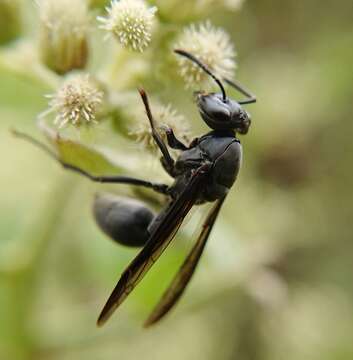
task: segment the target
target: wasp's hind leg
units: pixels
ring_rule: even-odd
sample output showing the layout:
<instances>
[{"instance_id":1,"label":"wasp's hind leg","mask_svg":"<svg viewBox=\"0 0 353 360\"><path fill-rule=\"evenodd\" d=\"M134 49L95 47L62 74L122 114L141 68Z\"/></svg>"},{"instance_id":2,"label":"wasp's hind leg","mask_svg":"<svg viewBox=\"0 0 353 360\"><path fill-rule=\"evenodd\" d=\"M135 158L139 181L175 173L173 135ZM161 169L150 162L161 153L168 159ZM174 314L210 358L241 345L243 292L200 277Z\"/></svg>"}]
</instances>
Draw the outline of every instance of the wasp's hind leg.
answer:
<instances>
[{"instance_id":1,"label":"wasp's hind leg","mask_svg":"<svg viewBox=\"0 0 353 360\"><path fill-rule=\"evenodd\" d=\"M97 194L94 201L93 212L96 222L103 231L106 234L119 244L132 247L140 247L145 245L150 235L148 228L155 217L155 214L142 202L137 200L110 194Z\"/></svg>"}]
</instances>

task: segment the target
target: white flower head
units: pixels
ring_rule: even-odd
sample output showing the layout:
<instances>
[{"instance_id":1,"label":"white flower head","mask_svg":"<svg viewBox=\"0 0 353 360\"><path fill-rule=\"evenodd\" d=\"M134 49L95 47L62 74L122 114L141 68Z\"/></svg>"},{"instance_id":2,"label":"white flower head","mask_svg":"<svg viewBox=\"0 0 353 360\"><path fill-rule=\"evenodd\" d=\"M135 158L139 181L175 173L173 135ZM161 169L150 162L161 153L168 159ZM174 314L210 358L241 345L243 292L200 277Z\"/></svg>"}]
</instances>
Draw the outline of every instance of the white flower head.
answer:
<instances>
[{"instance_id":1,"label":"white flower head","mask_svg":"<svg viewBox=\"0 0 353 360\"><path fill-rule=\"evenodd\" d=\"M59 73L65 73L73 69L83 68L86 63L88 55L88 47L87 42L89 23L89 17L87 3L85 0L38 0L37 3L39 8L40 24L40 51L43 62L53 70Z\"/></svg>"},{"instance_id":2,"label":"white flower head","mask_svg":"<svg viewBox=\"0 0 353 360\"><path fill-rule=\"evenodd\" d=\"M170 104L164 105L154 101L151 106L151 110L153 114L157 130L164 141L166 142L166 128L171 128L176 136L178 138L182 141L189 142L190 132L190 128L183 115L179 114ZM141 144L145 148L154 151L159 151L154 139L153 139L150 125L147 119L140 120L142 115L146 117L145 113L140 110L136 116L135 124L131 128L129 134L135 138L137 142Z\"/></svg>"},{"instance_id":3,"label":"white flower head","mask_svg":"<svg viewBox=\"0 0 353 360\"><path fill-rule=\"evenodd\" d=\"M91 80L88 74L76 74L66 79L56 93L46 97L50 98L49 105L49 110L42 114L42 116L53 112L55 113L54 123L61 128L68 124L78 127L84 124L89 125L96 122L96 115L102 103L103 97L103 92L99 90L95 82Z\"/></svg>"},{"instance_id":4,"label":"white flower head","mask_svg":"<svg viewBox=\"0 0 353 360\"><path fill-rule=\"evenodd\" d=\"M144 51L150 43L154 22L154 18L157 7L149 7L144 0L112 0L110 7L106 8L108 15L107 17L98 17L98 20L102 22L101 28L106 30L116 38L122 46L134 51Z\"/></svg>"},{"instance_id":5,"label":"white flower head","mask_svg":"<svg viewBox=\"0 0 353 360\"><path fill-rule=\"evenodd\" d=\"M236 54L234 47L228 34L223 29L212 26L210 22L206 22L197 25L193 24L185 29L174 44L174 48L185 50L191 53L203 63L220 78L231 78L236 68L235 58ZM199 67L194 63L184 57L177 55L177 59L181 75L185 82L188 88L196 84L203 84L210 80L209 76Z\"/></svg>"}]
</instances>

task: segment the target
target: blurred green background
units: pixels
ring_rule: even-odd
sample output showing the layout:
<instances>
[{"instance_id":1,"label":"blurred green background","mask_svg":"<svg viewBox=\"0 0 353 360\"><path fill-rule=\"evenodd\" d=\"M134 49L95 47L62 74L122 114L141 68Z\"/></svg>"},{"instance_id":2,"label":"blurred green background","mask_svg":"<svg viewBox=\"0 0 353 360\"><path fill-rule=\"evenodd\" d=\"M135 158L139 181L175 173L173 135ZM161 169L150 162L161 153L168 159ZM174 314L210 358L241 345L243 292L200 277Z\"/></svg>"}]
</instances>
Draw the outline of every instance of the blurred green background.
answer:
<instances>
[{"instance_id":1,"label":"blurred green background","mask_svg":"<svg viewBox=\"0 0 353 360\"><path fill-rule=\"evenodd\" d=\"M140 325L173 276L191 245L195 230L200 220L190 221L149 274L103 329L96 328L95 323L99 311L119 276L136 251L119 246L110 241L98 230L91 215L91 202L97 190L121 191L116 187L103 187L64 171L38 149L11 136L8 128L15 127L40 137L34 118L47 107L43 94L48 93L48 88L0 64L0 152L1 156L0 255L0 360L35 359L211 359L274 360L291 359L353 360L353 257L352 226L353 144L352 140L353 28L351 1L248 0L240 12L214 11L212 22L230 31L238 52L239 69L236 76L258 96L258 103L249 108L253 121L249 134L241 139L244 147L244 161L240 176L225 204L196 275L182 300L169 316L154 328L143 330ZM163 98L183 109L196 135L206 131L193 107L190 92L150 81L151 92L163 91ZM35 6L25 4L23 36L31 37L35 16ZM1 52L15 46L4 37ZM140 151L131 144L131 151Z\"/></svg>"}]
</instances>

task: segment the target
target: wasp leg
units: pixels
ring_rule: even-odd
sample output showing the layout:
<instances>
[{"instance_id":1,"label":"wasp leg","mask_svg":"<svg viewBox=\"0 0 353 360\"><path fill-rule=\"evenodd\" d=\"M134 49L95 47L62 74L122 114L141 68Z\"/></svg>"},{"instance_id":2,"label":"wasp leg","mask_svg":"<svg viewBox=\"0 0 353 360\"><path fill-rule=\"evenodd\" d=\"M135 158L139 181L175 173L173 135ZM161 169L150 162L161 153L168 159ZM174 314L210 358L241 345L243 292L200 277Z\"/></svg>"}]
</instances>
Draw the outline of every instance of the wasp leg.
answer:
<instances>
[{"instance_id":1,"label":"wasp leg","mask_svg":"<svg viewBox=\"0 0 353 360\"><path fill-rule=\"evenodd\" d=\"M162 154L162 158L161 160L163 165L166 170L171 176L175 176L174 166L175 162L173 158L171 156L168 150L166 145L160 135L156 129L154 120L149 104L148 98L146 92L142 89L140 89L139 92L143 101L148 119L149 120L152 132L153 139L154 139Z\"/></svg>"},{"instance_id":2,"label":"wasp leg","mask_svg":"<svg viewBox=\"0 0 353 360\"><path fill-rule=\"evenodd\" d=\"M142 202L137 200L110 194L97 194L94 201L93 208L93 212L96 222L103 232L116 242L123 245L133 247L140 247L145 245L150 235L148 228L155 218L155 214Z\"/></svg>"},{"instance_id":3,"label":"wasp leg","mask_svg":"<svg viewBox=\"0 0 353 360\"><path fill-rule=\"evenodd\" d=\"M163 194L168 195L168 190L169 188L167 184L156 183L132 177L126 176L97 176L90 173L76 166L63 161L45 144L30 136L17 130L13 130L13 134L16 136L26 140L43 150L50 156L59 163L66 169L73 171L86 177L95 182L108 183L119 183L140 186L146 187Z\"/></svg>"},{"instance_id":4,"label":"wasp leg","mask_svg":"<svg viewBox=\"0 0 353 360\"><path fill-rule=\"evenodd\" d=\"M177 139L172 128L166 126L162 128L164 130L166 134L169 147L173 149L180 150L184 151L188 149L188 147L182 143L179 139Z\"/></svg>"}]
</instances>

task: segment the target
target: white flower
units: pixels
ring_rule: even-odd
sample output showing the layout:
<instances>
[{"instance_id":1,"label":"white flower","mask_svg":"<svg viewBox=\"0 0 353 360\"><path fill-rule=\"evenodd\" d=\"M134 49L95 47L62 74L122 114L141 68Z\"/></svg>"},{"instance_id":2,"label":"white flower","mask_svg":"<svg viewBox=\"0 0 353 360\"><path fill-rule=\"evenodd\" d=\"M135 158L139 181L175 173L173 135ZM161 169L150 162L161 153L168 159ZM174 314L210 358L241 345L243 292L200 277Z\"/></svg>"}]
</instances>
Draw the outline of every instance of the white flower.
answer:
<instances>
[{"instance_id":1,"label":"white flower","mask_svg":"<svg viewBox=\"0 0 353 360\"><path fill-rule=\"evenodd\" d=\"M152 102L151 109L155 122L156 127L163 140L167 142L165 129L168 127L172 129L176 137L185 143L189 143L190 128L184 117L175 110L170 104L166 105L163 105L157 102ZM131 128L129 134L135 138L137 142L141 144L145 148L154 151L159 151L157 146L153 138L150 125L145 113L141 108L136 113L134 117L136 118L135 123Z\"/></svg>"},{"instance_id":2,"label":"white flower","mask_svg":"<svg viewBox=\"0 0 353 360\"><path fill-rule=\"evenodd\" d=\"M220 78L231 78L236 68L235 58L236 54L230 38L228 34L223 29L212 26L210 22L206 22L197 25L193 24L185 29L174 44L174 48L185 50L191 53L202 62ZM177 59L180 69L180 73L186 83L187 88L196 84L203 84L210 79L208 75L194 63L183 57L177 55Z\"/></svg>"},{"instance_id":3,"label":"white flower","mask_svg":"<svg viewBox=\"0 0 353 360\"><path fill-rule=\"evenodd\" d=\"M54 123L60 128L68 124L79 126L84 124L89 125L96 122L96 115L101 105L103 98L103 92L99 90L94 81L90 79L89 75L85 74L77 74L69 77L62 85L55 94L46 96L51 99L49 103L49 109L40 116L43 116L54 111L55 115Z\"/></svg>"},{"instance_id":4,"label":"white flower","mask_svg":"<svg viewBox=\"0 0 353 360\"><path fill-rule=\"evenodd\" d=\"M86 63L88 55L87 34L88 34L89 18L87 4L85 0L38 0L37 3L39 8L40 22L40 30L39 34L40 40L40 52L43 62L51 69L59 73L65 73L73 69L83 68Z\"/></svg>"},{"instance_id":5,"label":"white flower","mask_svg":"<svg viewBox=\"0 0 353 360\"><path fill-rule=\"evenodd\" d=\"M154 16L157 9L156 7L148 7L144 0L113 0L109 8L106 8L108 15L107 17L98 17L97 19L102 22L101 28L108 31L111 34L125 47L132 50L141 52L145 50L151 41L151 36L154 23Z\"/></svg>"}]
</instances>

